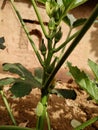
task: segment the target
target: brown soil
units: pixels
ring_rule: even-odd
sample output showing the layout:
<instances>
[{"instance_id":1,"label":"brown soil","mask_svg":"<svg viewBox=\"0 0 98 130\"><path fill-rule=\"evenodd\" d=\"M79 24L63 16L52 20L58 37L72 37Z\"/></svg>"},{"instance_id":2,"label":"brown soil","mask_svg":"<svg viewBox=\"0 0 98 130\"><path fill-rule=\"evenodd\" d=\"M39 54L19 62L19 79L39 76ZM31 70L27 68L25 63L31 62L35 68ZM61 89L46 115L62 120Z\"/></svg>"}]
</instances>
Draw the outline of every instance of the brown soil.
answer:
<instances>
[{"instance_id":1,"label":"brown soil","mask_svg":"<svg viewBox=\"0 0 98 130\"><path fill-rule=\"evenodd\" d=\"M71 121L75 119L82 123L93 117L98 116L98 105L92 100L87 100L88 96L88 95L75 84L73 80L69 79L67 83L57 82L56 85L57 88L61 88L74 89L77 94L77 96L75 100L67 99L62 98L55 95L50 95L49 100L48 110L51 124L51 128L53 128L53 130L73 130L73 129L71 125ZM28 95L20 99L18 98L12 98L12 97L8 89L8 87L5 87L4 91L7 97L17 123L20 126L34 128L36 125L36 120L37 120L36 116L35 111L37 104L40 99L40 91L37 89L32 90L32 92ZM1 97L0 98L0 125L9 125L13 124L8 114L4 104ZM98 122L95 122L95 123L85 129L86 130L97 130L98 128ZM44 129L47 130L47 127Z\"/></svg>"},{"instance_id":2,"label":"brown soil","mask_svg":"<svg viewBox=\"0 0 98 130\"><path fill-rule=\"evenodd\" d=\"M93 117L98 116L98 105L92 100L87 100L88 96L88 95L75 84L73 80L70 80L70 77L66 76L66 71L63 67L63 69L61 69L57 75L57 80L56 87L61 88L73 89L75 90L77 94L77 98L74 100L66 99L59 97L55 95L50 95L49 99L49 103L48 110L51 123L51 128L53 128L53 130L73 130L71 123L72 120L75 119L81 122L81 123L84 122ZM5 42L7 48L3 51L0 54L0 65L5 62L19 62L23 64L25 66L32 71L34 68L39 66L39 64L35 57L34 52L32 52L31 46L28 46L28 41L25 37L24 32L20 28L20 32L16 33L12 40L10 37L10 31L6 32L6 27L4 27L3 30L6 34L4 35L9 35L9 37L6 36L5 39L9 41ZM20 99L18 98L13 98L8 89L10 87L6 86L4 89L5 95L6 93L7 98L12 110L17 123L19 126L28 127L32 128L36 126L36 122L37 118L35 112L36 107L38 102L40 99L40 91L37 89L32 90L32 92L28 95ZM8 114L2 99L2 97L0 97L0 125L9 125L13 124ZM98 121L85 129L86 130L98 130ZM1 65L0 67L0 78L4 77L9 76L9 74L5 74L2 70ZM3 10L2 10L4 14L6 11L7 8L10 12L10 6L7 1L7 3ZM6 15L5 19L1 19L3 20L1 21L2 25L5 24L8 20L8 18L6 22L6 17L9 15ZM14 21L13 25L17 26L18 29L19 25ZM77 8L75 12L76 17L80 16L77 13ZM19 43L15 45L13 45L13 40L14 42ZM20 40L17 42L18 36L19 34L20 38L19 36ZM34 40L38 42L38 40L35 36ZM21 0L16 0L17 4ZM31 26L33 25L28 25L29 28L33 27ZM91 11L92 7L90 6L89 10ZM83 12L81 12L81 15L83 15ZM14 17L13 13L11 17ZM8 12L11 16L11 11L10 13ZM85 6L88 8L88 5ZM89 14L89 11L86 13ZM24 16L24 12L22 12L23 14ZM36 24L36 28L38 27ZM13 28L11 28L12 30L13 32ZM8 24L10 24L11 23L6 23ZM21 9L21 8L22 7L18 8ZM88 15L84 16L87 17L87 16ZM16 39L16 41L15 41L15 37ZM47 130L47 128L44 129ZM96 51L97 53L97 48Z\"/></svg>"}]
</instances>

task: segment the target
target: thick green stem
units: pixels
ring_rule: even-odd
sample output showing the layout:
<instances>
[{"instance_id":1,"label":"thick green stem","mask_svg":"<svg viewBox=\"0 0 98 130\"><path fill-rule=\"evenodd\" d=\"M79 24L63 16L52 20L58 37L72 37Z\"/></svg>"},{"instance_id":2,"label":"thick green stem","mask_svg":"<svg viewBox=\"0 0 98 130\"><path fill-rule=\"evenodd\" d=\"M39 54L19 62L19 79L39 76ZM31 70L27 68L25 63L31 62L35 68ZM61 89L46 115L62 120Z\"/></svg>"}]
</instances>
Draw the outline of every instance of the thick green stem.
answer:
<instances>
[{"instance_id":1,"label":"thick green stem","mask_svg":"<svg viewBox=\"0 0 98 130\"><path fill-rule=\"evenodd\" d=\"M41 102L43 106L43 112L41 116L39 117L38 118L36 128L36 130L44 130L44 126L46 117L47 109L48 98L48 94L44 88L42 91L42 93Z\"/></svg>"},{"instance_id":2,"label":"thick green stem","mask_svg":"<svg viewBox=\"0 0 98 130\"><path fill-rule=\"evenodd\" d=\"M10 107L6 97L3 91L4 90L0 90L0 94L1 94L3 100L8 112L11 119L14 125L16 126L17 124L15 120Z\"/></svg>"},{"instance_id":3,"label":"thick green stem","mask_svg":"<svg viewBox=\"0 0 98 130\"><path fill-rule=\"evenodd\" d=\"M49 86L49 85L56 74L60 68L63 64L74 49L76 46L77 45L78 45L80 41L85 34L91 26L98 15L98 4L97 4L92 14L87 21L80 31L76 38L74 39L72 43L62 57L53 71L49 77L46 83L45 82L45 86L46 90Z\"/></svg>"},{"instance_id":4,"label":"thick green stem","mask_svg":"<svg viewBox=\"0 0 98 130\"><path fill-rule=\"evenodd\" d=\"M36 14L39 22L41 26L43 32L46 38L48 38L47 31L46 33L45 27L39 13L36 5L35 0L31 0L33 6Z\"/></svg>"},{"instance_id":5,"label":"thick green stem","mask_svg":"<svg viewBox=\"0 0 98 130\"><path fill-rule=\"evenodd\" d=\"M20 14L16 8L14 4L13 0L10 0L13 8L14 8L15 11L20 22L29 40L32 46L37 57L41 65L44 66L43 61L38 51L38 50L35 45L29 33L27 28L26 27L25 23L24 23L22 18Z\"/></svg>"}]
</instances>

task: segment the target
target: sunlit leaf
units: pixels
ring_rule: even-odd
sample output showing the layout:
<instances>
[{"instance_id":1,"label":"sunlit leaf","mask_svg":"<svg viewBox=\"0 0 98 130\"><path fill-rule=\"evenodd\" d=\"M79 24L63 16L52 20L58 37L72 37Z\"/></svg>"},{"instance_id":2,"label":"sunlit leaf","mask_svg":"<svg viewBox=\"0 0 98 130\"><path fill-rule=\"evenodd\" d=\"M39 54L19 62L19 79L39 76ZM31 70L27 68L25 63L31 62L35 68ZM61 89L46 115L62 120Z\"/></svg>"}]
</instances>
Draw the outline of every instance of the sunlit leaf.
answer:
<instances>
[{"instance_id":1,"label":"sunlit leaf","mask_svg":"<svg viewBox=\"0 0 98 130\"><path fill-rule=\"evenodd\" d=\"M72 64L68 62L67 64L70 72L71 74L74 78L76 82L77 83L78 83L80 87L86 91L94 100L96 100L97 103L98 101L98 88L95 82L91 80L90 79L87 74L83 71L80 71L75 65L75 67L71 65Z\"/></svg>"},{"instance_id":2,"label":"sunlit leaf","mask_svg":"<svg viewBox=\"0 0 98 130\"><path fill-rule=\"evenodd\" d=\"M89 65L96 78L97 82L98 80L98 64L97 64L91 60L89 58L88 62L88 66Z\"/></svg>"}]
</instances>

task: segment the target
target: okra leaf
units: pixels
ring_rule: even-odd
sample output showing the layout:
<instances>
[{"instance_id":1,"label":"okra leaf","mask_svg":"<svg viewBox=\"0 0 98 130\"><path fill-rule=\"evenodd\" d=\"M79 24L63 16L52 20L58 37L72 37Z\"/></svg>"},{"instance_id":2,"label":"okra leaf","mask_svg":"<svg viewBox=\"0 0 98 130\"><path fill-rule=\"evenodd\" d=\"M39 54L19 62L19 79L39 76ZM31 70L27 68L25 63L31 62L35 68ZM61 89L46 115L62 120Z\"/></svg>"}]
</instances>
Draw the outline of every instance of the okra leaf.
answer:
<instances>
[{"instance_id":1,"label":"okra leaf","mask_svg":"<svg viewBox=\"0 0 98 130\"><path fill-rule=\"evenodd\" d=\"M4 86L10 84L14 83L16 80L15 78L9 78L11 77L7 78L4 78L0 79L0 89L3 89Z\"/></svg>"},{"instance_id":2,"label":"okra leaf","mask_svg":"<svg viewBox=\"0 0 98 130\"><path fill-rule=\"evenodd\" d=\"M5 46L3 44L5 41L4 37L0 37L0 49L5 49Z\"/></svg>"},{"instance_id":3,"label":"okra leaf","mask_svg":"<svg viewBox=\"0 0 98 130\"><path fill-rule=\"evenodd\" d=\"M73 21L73 28L75 28L79 26L84 24L86 22L86 18L79 18L81 19L77 19L74 23Z\"/></svg>"},{"instance_id":4,"label":"okra leaf","mask_svg":"<svg viewBox=\"0 0 98 130\"><path fill-rule=\"evenodd\" d=\"M4 63L3 65L3 69L4 71L8 71L12 73L18 74L20 76L24 78L30 76L28 77L32 76L32 73L25 68L24 66L19 63Z\"/></svg>"},{"instance_id":5,"label":"okra leaf","mask_svg":"<svg viewBox=\"0 0 98 130\"><path fill-rule=\"evenodd\" d=\"M22 97L29 94L30 93L32 89L32 85L29 84L24 82L18 82L14 83L10 89L10 90L15 97Z\"/></svg>"},{"instance_id":6,"label":"okra leaf","mask_svg":"<svg viewBox=\"0 0 98 130\"><path fill-rule=\"evenodd\" d=\"M53 89L51 92L51 94L55 94L61 97L63 97L67 99L71 99L75 100L77 95L75 91L74 90L64 89Z\"/></svg>"},{"instance_id":7,"label":"okra leaf","mask_svg":"<svg viewBox=\"0 0 98 130\"><path fill-rule=\"evenodd\" d=\"M10 63L7 63L3 64L3 69L4 71L8 71L12 73L18 74L21 78L22 79L24 79L24 81L27 80L25 81L32 82L32 86L37 87L41 87L41 83L39 82L35 76L33 76L33 74L22 65L20 63L16 63L12 64Z\"/></svg>"},{"instance_id":8,"label":"okra leaf","mask_svg":"<svg viewBox=\"0 0 98 130\"><path fill-rule=\"evenodd\" d=\"M97 102L98 102L98 88L96 84L92 79L91 81L87 74L83 71L79 71L81 70L79 69L75 66L75 67L70 64L72 63L68 62L67 64L70 72L71 74L74 78L77 84L79 84L79 86L83 89Z\"/></svg>"},{"instance_id":9,"label":"okra leaf","mask_svg":"<svg viewBox=\"0 0 98 130\"><path fill-rule=\"evenodd\" d=\"M97 81L98 81L98 64L97 64L91 60L89 58L88 60L88 64L95 76Z\"/></svg>"}]
</instances>

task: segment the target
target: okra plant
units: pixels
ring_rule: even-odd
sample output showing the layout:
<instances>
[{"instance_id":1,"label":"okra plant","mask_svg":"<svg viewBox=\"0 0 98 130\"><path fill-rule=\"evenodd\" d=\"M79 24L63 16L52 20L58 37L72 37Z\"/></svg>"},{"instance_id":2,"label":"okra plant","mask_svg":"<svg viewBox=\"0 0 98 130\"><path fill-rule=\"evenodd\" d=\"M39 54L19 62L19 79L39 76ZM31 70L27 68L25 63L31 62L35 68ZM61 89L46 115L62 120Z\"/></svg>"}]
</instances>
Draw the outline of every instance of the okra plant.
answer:
<instances>
[{"instance_id":1,"label":"okra plant","mask_svg":"<svg viewBox=\"0 0 98 130\"><path fill-rule=\"evenodd\" d=\"M40 63L41 67L40 69L35 69L34 75L22 65L19 63L13 63L15 64L8 63L4 63L3 66L3 70L18 74L20 78L11 78L5 77L7 78L0 79L0 87L2 90L5 85L10 84L11 86L10 90L15 97L22 97L29 94L33 88L39 88L41 93L41 97L36 108L37 121L35 130L44 130L45 119L47 120L48 130L52 130L47 110L49 96L50 94L54 94L67 98L75 99L76 98L76 94L74 90L58 89L55 88L55 76L58 71L63 64L79 42L93 23L96 18L98 14L98 3L92 14L87 20L83 18L79 19L77 19L72 15L69 12L69 11L86 2L88 0L38 0L38 2L43 3L45 7L46 12L49 17L48 26L47 24L48 30L48 32L42 20L41 14L40 14L35 0L31 0L31 3L33 7L44 35L46 39L42 38L40 43L39 44L39 48L36 47L36 43L32 40L31 36L20 14L15 5L14 0L9 0L25 32ZM69 27L69 32L65 38L65 41L59 45L60 44L58 44L61 39L63 34L61 25L61 21L62 21L66 24L65 25ZM21 128L17 126L0 126L0 129L9 130L13 129L14 130L32 130L29 128ZM81 25L82 25L82 28L78 31L77 31L73 34L71 33L73 29ZM66 47L69 42L72 42L70 46L69 46L67 50L65 50ZM60 57L56 56L56 52L60 52Z\"/></svg>"}]
</instances>

